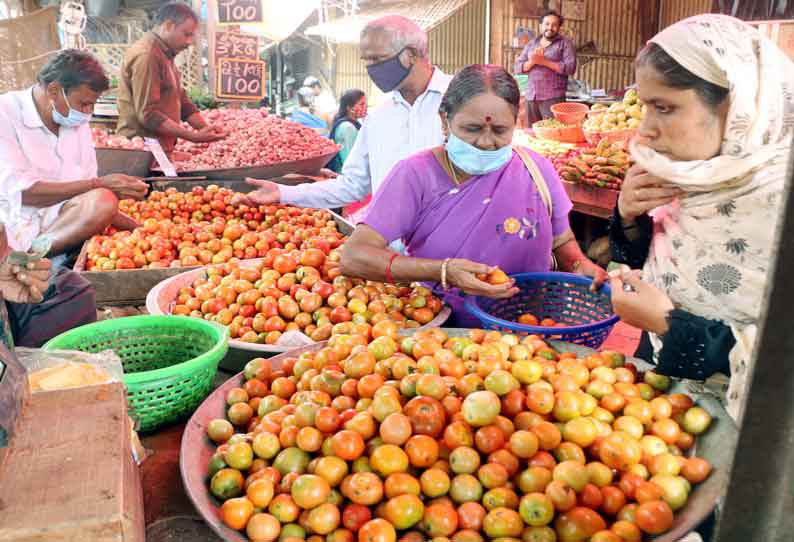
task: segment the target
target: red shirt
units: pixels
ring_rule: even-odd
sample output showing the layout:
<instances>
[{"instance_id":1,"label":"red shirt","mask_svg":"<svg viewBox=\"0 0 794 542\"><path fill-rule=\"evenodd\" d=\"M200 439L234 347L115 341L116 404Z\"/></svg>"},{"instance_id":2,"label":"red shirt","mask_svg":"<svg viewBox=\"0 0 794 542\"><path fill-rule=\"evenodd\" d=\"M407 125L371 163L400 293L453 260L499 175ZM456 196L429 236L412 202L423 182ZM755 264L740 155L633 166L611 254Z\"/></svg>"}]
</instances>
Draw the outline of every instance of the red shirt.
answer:
<instances>
[{"instance_id":1,"label":"red shirt","mask_svg":"<svg viewBox=\"0 0 794 542\"><path fill-rule=\"evenodd\" d=\"M557 98L564 97L566 93L568 77L576 71L576 57L575 48L571 40L558 35L552 41L544 50L544 57L548 60L560 64L562 71L558 73L548 67L536 65L532 67L528 73L528 87L526 97L527 101L542 101ZM529 42L525 47L515 64L515 73L523 73L523 64L529 60L535 50L540 47L542 35Z\"/></svg>"}]
</instances>

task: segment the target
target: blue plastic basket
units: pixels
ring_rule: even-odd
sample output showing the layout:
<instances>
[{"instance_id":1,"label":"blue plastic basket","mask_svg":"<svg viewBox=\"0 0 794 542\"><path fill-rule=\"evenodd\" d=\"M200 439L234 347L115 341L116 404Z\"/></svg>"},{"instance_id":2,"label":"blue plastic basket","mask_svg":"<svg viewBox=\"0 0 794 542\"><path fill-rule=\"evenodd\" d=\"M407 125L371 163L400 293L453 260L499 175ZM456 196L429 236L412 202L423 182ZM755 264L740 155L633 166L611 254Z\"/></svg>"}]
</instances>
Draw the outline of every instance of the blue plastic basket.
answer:
<instances>
[{"instance_id":1,"label":"blue plastic basket","mask_svg":"<svg viewBox=\"0 0 794 542\"><path fill-rule=\"evenodd\" d=\"M590 292L591 278L560 272L524 273L511 275L520 291L510 299L494 299L477 296L466 296L465 308L480 320L484 328L516 333L541 335L545 337L595 348L601 345L619 319L613 312L611 304L611 290L606 284L597 292ZM531 313L540 319L550 318L565 327L546 327L525 325L515 322L523 313Z\"/></svg>"}]
</instances>

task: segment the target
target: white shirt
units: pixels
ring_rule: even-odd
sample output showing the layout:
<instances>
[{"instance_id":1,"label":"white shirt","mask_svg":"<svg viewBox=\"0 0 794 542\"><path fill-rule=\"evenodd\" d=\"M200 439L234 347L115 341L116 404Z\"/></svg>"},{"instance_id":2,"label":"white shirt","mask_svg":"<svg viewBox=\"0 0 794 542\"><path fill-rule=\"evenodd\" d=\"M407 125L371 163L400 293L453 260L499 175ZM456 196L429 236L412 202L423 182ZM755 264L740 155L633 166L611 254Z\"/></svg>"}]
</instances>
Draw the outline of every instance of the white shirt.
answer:
<instances>
[{"instance_id":1,"label":"white shirt","mask_svg":"<svg viewBox=\"0 0 794 542\"><path fill-rule=\"evenodd\" d=\"M452 77L435 68L427 89L416 100L413 105L409 104L398 91L392 91L383 103L368 113L352 149L343 167L341 175L332 180L294 186L279 186L282 202L304 207L317 208L337 208L364 199L369 193L375 193L395 164L413 154L443 144L443 135L439 112L441 100L448 87Z\"/></svg>"},{"instance_id":2,"label":"white shirt","mask_svg":"<svg viewBox=\"0 0 794 542\"><path fill-rule=\"evenodd\" d=\"M96 154L89 125L85 124L75 128L60 127L58 135L53 134L44 124L33 101L32 88L0 95L0 220L6 227L9 245L16 250L27 250L34 239L57 218L63 202L50 207L38 208L22 205L22 193L38 181L65 182L88 179L98 176Z\"/></svg>"},{"instance_id":3,"label":"white shirt","mask_svg":"<svg viewBox=\"0 0 794 542\"><path fill-rule=\"evenodd\" d=\"M327 114L332 116L336 114L338 110L338 106L332 93L324 90L314 98L314 108L316 113L323 114Z\"/></svg>"}]
</instances>

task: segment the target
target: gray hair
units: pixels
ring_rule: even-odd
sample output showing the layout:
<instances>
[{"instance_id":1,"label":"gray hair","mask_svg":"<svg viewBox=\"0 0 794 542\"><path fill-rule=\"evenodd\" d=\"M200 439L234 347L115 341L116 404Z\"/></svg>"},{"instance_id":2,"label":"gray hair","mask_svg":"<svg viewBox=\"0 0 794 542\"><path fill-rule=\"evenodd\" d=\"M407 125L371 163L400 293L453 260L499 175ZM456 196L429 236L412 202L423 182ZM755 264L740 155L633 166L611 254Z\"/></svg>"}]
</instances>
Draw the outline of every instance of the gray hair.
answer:
<instances>
[{"instance_id":1,"label":"gray hair","mask_svg":"<svg viewBox=\"0 0 794 542\"><path fill-rule=\"evenodd\" d=\"M395 52L399 51L407 47L414 49L419 57L426 57L428 53L428 37L426 32L412 20L406 17L398 15L386 15L371 21L365 26L361 32L361 39L370 32L377 31L385 33L391 37Z\"/></svg>"},{"instance_id":2,"label":"gray hair","mask_svg":"<svg viewBox=\"0 0 794 542\"><path fill-rule=\"evenodd\" d=\"M314 91L309 87L304 86L300 88L297 92L298 102L300 106L305 107L312 107L314 100Z\"/></svg>"}]
</instances>

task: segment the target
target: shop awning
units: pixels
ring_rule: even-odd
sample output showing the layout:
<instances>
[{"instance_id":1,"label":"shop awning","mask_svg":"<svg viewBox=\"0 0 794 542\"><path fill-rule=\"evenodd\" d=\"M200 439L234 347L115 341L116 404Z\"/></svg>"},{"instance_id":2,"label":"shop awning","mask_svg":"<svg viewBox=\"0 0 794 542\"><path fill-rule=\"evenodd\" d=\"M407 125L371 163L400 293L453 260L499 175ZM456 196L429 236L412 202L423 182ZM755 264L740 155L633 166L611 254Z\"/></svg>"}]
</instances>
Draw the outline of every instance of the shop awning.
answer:
<instances>
[{"instance_id":1,"label":"shop awning","mask_svg":"<svg viewBox=\"0 0 794 542\"><path fill-rule=\"evenodd\" d=\"M411 1L394 0L390 1L382 1L362 2L359 13L310 27L306 30L305 34L323 37L338 43L358 43L361 30L369 21L388 14L398 14L411 19L426 31L432 30L466 4L469 0L417 0Z\"/></svg>"}]
</instances>

